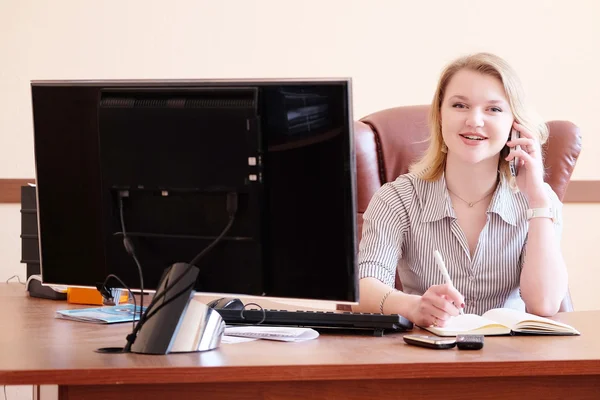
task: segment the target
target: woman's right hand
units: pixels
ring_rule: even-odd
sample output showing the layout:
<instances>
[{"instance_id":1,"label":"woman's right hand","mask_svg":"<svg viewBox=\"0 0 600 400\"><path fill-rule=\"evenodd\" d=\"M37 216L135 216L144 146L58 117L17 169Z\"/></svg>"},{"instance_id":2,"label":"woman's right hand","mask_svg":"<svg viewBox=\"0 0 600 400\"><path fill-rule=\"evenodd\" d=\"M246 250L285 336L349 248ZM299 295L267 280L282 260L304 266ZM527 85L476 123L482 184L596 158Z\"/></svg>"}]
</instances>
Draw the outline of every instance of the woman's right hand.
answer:
<instances>
[{"instance_id":1,"label":"woman's right hand","mask_svg":"<svg viewBox=\"0 0 600 400\"><path fill-rule=\"evenodd\" d=\"M452 286L447 284L431 286L424 294L416 299L410 318L414 324L425 327L432 326L443 327L451 317L459 315L460 309L464 308L464 297Z\"/></svg>"}]
</instances>

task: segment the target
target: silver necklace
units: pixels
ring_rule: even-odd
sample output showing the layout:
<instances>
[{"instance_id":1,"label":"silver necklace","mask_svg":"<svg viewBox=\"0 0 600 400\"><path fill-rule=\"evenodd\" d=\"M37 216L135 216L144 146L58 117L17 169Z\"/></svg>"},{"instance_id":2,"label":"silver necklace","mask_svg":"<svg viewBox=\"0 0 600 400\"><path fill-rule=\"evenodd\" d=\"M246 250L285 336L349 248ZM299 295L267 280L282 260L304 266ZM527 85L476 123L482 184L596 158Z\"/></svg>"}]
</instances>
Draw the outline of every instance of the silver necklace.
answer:
<instances>
[{"instance_id":1,"label":"silver necklace","mask_svg":"<svg viewBox=\"0 0 600 400\"><path fill-rule=\"evenodd\" d=\"M495 188L495 186L491 191L487 193L484 197L478 200L473 202L469 202L466 200L465 200L452 191L448 188L447 189L447 190L459 199L466 203L467 204L469 208L471 208L476 204L482 201L488 197L488 196L494 192Z\"/></svg>"}]
</instances>

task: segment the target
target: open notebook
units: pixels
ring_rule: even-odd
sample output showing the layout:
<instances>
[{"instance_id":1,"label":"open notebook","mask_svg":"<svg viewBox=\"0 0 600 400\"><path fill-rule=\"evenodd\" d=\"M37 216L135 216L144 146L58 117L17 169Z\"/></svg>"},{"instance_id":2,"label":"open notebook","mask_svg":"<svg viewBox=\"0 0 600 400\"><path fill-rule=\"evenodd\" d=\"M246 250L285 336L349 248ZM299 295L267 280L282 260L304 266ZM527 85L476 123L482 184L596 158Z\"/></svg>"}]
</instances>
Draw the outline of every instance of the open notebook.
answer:
<instances>
[{"instance_id":1,"label":"open notebook","mask_svg":"<svg viewBox=\"0 0 600 400\"><path fill-rule=\"evenodd\" d=\"M473 314L466 314L451 318L444 328L436 327L422 327L425 329L439 336L455 336L461 334L500 335L505 335L513 333L518 334L551 335L579 335L580 333L574 328L566 324L558 322L531 314L511 309L503 308L489 310L481 316Z\"/></svg>"}]
</instances>

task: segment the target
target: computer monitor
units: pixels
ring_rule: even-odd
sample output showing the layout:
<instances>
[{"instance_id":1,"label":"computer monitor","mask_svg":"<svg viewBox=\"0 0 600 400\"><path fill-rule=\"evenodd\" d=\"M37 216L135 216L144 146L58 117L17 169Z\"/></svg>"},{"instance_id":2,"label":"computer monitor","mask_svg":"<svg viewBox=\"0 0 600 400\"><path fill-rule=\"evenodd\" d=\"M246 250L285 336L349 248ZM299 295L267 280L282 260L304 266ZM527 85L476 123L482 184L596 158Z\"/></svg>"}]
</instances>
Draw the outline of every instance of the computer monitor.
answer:
<instances>
[{"instance_id":1,"label":"computer monitor","mask_svg":"<svg viewBox=\"0 0 600 400\"><path fill-rule=\"evenodd\" d=\"M140 289L137 266L123 245L123 235L126 231L142 268L145 290L155 290L166 268L177 262L187 262L217 239L229 222L228 201L237 204L231 228L196 265L200 269L195 288L199 293L358 302L354 147L352 141L351 80L345 79L282 80L172 80L32 81L32 93L41 272L43 283L96 288L110 273L118 276L128 287Z\"/></svg>"}]
</instances>

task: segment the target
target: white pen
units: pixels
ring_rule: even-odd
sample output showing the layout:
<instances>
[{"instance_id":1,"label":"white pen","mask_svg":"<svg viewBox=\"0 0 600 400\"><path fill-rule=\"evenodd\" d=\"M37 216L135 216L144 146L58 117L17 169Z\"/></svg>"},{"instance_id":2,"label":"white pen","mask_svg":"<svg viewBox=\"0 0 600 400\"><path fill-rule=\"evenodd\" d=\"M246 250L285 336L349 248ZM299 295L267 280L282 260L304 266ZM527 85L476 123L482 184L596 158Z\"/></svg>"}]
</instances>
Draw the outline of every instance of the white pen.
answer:
<instances>
[{"instance_id":1,"label":"white pen","mask_svg":"<svg viewBox=\"0 0 600 400\"><path fill-rule=\"evenodd\" d=\"M436 263L445 280L446 284L450 285L450 286L454 287L454 286L451 280L444 262L440 253L437 249L434 252ZM460 314L464 314L463 310L459 306L459 312Z\"/></svg>"}]
</instances>

